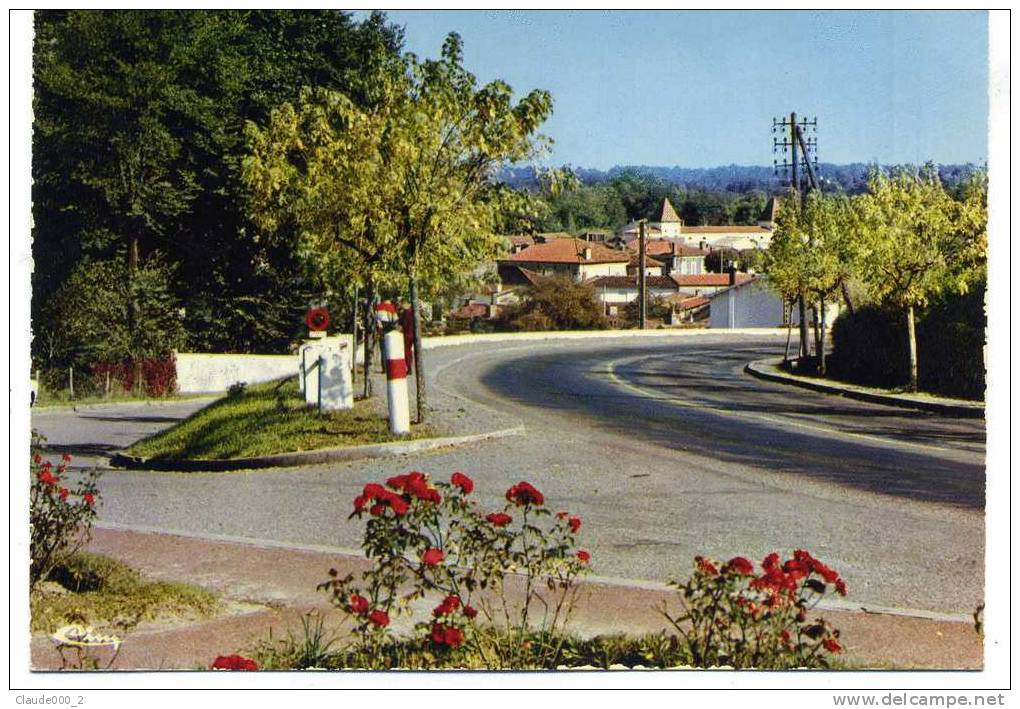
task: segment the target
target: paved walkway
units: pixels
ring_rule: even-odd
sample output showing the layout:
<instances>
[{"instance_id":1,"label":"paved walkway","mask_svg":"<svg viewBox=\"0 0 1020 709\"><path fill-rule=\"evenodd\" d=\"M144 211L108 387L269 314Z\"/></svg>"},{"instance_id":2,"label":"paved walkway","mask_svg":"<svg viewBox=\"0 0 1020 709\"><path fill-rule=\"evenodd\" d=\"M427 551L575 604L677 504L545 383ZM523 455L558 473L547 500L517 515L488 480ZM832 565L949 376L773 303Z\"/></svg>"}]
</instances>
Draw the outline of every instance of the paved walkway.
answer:
<instances>
[{"instance_id":1,"label":"paved walkway","mask_svg":"<svg viewBox=\"0 0 1020 709\"><path fill-rule=\"evenodd\" d=\"M217 655L250 651L272 631L274 637L285 637L288 631L300 633L301 615L313 609L325 613L327 628L337 628L344 614L330 609L327 594L315 591L316 584L326 579L329 567L337 568L341 575L365 569L365 559L328 550L292 549L123 530L97 529L90 548L131 564L153 579L187 581L221 593L233 612L212 619L179 626L141 626L126 636L114 669L204 669ZM970 623L880 614L827 610L822 614L841 630L848 663L854 667L905 668L979 668L982 663L982 643ZM665 601L675 604L674 594L655 588L585 583L571 628L586 636L614 632L645 633L667 628L655 608ZM45 635L32 640L33 669L59 668L60 659ZM414 620L423 616L420 609L412 619L402 619L395 629L406 630Z\"/></svg>"}]
</instances>

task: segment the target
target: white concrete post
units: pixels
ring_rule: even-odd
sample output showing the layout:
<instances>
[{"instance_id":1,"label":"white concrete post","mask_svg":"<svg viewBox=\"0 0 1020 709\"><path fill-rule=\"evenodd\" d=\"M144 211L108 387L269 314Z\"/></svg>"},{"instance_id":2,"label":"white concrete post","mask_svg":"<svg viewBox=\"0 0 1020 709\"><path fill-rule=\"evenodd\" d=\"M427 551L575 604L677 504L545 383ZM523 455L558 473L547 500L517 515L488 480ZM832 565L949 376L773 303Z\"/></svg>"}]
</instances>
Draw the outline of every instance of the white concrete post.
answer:
<instances>
[{"instance_id":1,"label":"white concrete post","mask_svg":"<svg viewBox=\"0 0 1020 709\"><path fill-rule=\"evenodd\" d=\"M410 418L407 382L407 369L404 352L403 334L397 330L392 330L383 336L383 351L385 362L387 381L387 390L389 414L389 427L391 432L395 434L406 434L410 432Z\"/></svg>"},{"instance_id":2,"label":"white concrete post","mask_svg":"<svg viewBox=\"0 0 1020 709\"><path fill-rule=\"evenodd\" d=\"M349 350L345 343L337 342L338 346L325 349L321 352L318 383L320 399L320 410L339 410L352 409L354 405L354 392L349 355Z\"/></svg>"}]
</instances>

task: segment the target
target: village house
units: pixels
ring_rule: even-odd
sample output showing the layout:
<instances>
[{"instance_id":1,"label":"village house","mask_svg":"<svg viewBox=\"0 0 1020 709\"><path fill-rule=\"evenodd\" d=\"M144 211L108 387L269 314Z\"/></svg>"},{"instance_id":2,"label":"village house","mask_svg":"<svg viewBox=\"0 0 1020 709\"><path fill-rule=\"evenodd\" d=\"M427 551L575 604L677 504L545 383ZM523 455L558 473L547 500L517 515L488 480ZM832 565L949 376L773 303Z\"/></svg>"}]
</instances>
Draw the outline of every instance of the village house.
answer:
<instances>
[{"instance_id":1,"label":"village house","mask_svg":"<svg viewBox=\"0 0 1020 709\"><path fill-rule=\"evenodd\" d=\"M728 273L676 274L668 276L646 276L646 286L649 298L659 297L678 301L698 296L707 297L714 293L751 280L751 275L732 271ZM607 315L616 315L620 307L638 299L639 295L639 284L637 274L625 276L604 276L596 278L591 281L597 300L603 304ZM708 305L706 300L699 305Z\"/></svg>"},{"instance_id":2,"label":"village house","mask_svg":"<svg viewBox=\"0 0 1020 709\"><path fill-rule=\"evenodd\" d=\"M682 239L671 238L667 239L646 240L645 246L646 264L651 258L661 264L661 275L692 275L705 273L705 258L708 252L685 243ZM636 257L640 247L640 239L633 239L625 243L627 250L634 252Z\"/></svg>"},{"instance_id":3,"label":"village house","mask_svg":"<svg viewBox=\"0 0 1020 709\"><path fill-rule=\"evenodd\" d=\"M534 277L564 276L577 281L585 281L602 276L626 276L630 257L629 253L607 247L598 243L587 242L576 238L555 238L543 243L535 243L496 262L501 284L508 285L513 283L524 285Z\"/></svg>"},{"instance_id":4,"label":"village house","mask_svg":"<svg viewBox=\"0 0 1020 709\"><path fill-rule=\"evenodd\" d=\"M729 249L741 250L750 249L764 249L768 247L775 224L775 219L779 206L778 198L772 197L767 203L756 225L737 225L691 226L685 224L666 197L657 219L646 223L646 246L654 240L675 240L679 243L696 247L702 250ZM639 225L637 221L633 221L623 227L618 234L619 239L628 244L639 238Z\"/></svg>"},{"instance_id":5,"label":"village house","mask_svg":"<svg viewBox=\"0 0 1020 709\"><path fill-rule=\"evenodd\" d=\"M782 298L767 284L767 277L759 277L736 283L730 287L718 290L709 295L709 326L713 328L735 328L778 327L786 325L788 321L795 325L799 325L799 316L798 309L783 302ZM831 326L841 309L838 303L828 303L826 307L826 325Z\"/></svg>"}]
</instances>

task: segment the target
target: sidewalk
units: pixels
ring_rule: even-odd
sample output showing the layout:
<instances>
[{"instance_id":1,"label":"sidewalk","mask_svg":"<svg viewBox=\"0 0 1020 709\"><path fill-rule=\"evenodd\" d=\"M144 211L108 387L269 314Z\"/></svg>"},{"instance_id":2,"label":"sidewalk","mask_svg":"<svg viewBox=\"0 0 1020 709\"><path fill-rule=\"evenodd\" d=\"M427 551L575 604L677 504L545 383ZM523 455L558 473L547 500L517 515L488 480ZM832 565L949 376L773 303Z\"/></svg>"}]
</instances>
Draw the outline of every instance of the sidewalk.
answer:
<instances>
[{"instance_id":1,"label":"sidewalk","mask_svg":"<svg viewBox=\"0 0 1020 709\"><path fill-rule=\"evenodd\" d=\"M326 579L329 568L336 568L341 576L365 569L366 559L325 550L291 549L121 530L95 529L90 549L131 564L153 579L190 582L221 593L235 610L229 614L183 626L143 626L126 635L114 669L205 669L217 655L249 651L272 632L274 638L286 637L288 631L300 633L300 615L311 610L324 611L327 629L340 623L341 613L330 609L328 594L316 591L316 585ZM975 669L982 667L983 646L971 623L859 612L827 610L821 613L842 631L846 663L856 668ZM584 636L618 632L643 633L666 629L665 621L655 609L665 601L676 607L675 595L667 591L616 584L584 583L571 628ZM61 660L46 636L32 638L32 665L35 670L58 669ZM423 614L417 608L412 618L404 617L394 624L396 631L406 630Z\"/></svg>"},{"instance_id":2,"label":"sidewalk","mask_svg":"<svg viewBox=\"0 0 1020 709\"><path fill-rule=\"evenodd\" d=\"M766 380L874 403L933 412L946 415L970 418L984 418L985 407L982 402L951 398L919 393L895 393L879 388L860 386L831 379L793 374L781 368L782 359L770 359L751 362L745 367L745 371L753 376Z\"/></svg>"}]
</instances>

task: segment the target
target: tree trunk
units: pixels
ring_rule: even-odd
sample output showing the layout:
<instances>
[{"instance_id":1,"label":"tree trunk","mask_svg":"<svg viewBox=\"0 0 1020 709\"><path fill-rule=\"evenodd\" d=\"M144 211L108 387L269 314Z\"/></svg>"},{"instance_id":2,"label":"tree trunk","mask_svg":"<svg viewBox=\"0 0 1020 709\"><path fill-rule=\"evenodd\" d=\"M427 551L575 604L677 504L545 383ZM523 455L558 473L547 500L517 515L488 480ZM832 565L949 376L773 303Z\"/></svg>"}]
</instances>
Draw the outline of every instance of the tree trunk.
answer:
<instances>
[{"instance_id":1,"label":"tree trunk","mask_svg":"<svg viewBox=\"0 0 1020 709\"><path fill-rule=\"evenodd\" d=\"M421 341L421 327L420 306L416 273L412 269L409 275L409 296L413 318L414 357L416 395L416 406L417 424L425 423L426 417L427 393L423 365Z\"/></svg>"},{"instance_id":2,"label":"tree trunk","mask_svg":"<svg viewBox=\"0 0 1020 709\"><path fill-rule=\"evenodd\" d=\"M800 351L799 358L802 364L806 364L806 361L809 356L809 340L807 320L807 309L805 296L801 293L798 305L799 315Z\"/></svg>"},{"instance_id":3,"label":"tree trunk","mask_svg":"<svg viewBox=\"0 0 1020 709\"><path fill-rule=\"evenodd\" d=\"M842 296L848 312L851 316L854 314L854 307L851 299L848 285L846 281L843 281L841 285Z\"/></svg>"},{"instance_id":4,"label":"tree trunk","mask_svg":"<svg viewBox=\"0 0 1020 709\"><path fill-rule=\"evenodd\" d=\"M133 390L136 395L140 394L142 373L141 353L136 348L140 338L138 332L139 325L138 308L135 289L136 275L140 260L140 249L138 236L133 236L130 242L128 255L129 277L129 285L130 291L128 309L129 330L131 339L131 355L133 371Z\"/></svg>"},{"instance_id":5,"label":"tree trunk","mask_svg":"<svg viewBox=\"0 0 1020 709\"><path fill-rule=\"evenodd\" d=\"M909 347L910 378L908 387L909 391L916 392L918 389L918 374L917 351L914 305L909 305L907 311L907 324Z\"/></svg>"},{"instance_id":6,"label":"tree trunk","mask_svg":"<svg viewBox=\"0 0 1020 709\"><path fill-rule=\"evenodd\" d=\"M363 385L363 399L372 397L371 368L373 356L374 332L374 315L372 311L375 296L373 285L370 281L366 288L366 295L364 303L364 340Z\"/></svg>"},{"instance_id":7,"label":"tree trunk","mask_svg":"<svg viewBox=\"0 0 1020 709\"><path fill-rule=\"evenodd\" d=\"M817 370L818 362L820 355L820 343L819 320L819 309L817 304L812 303L811 309L813 325L814 346L814 350L816 370Z\"/></svg>"},{"instance_id":8,"label":"tree trunk","mask_svg":"<svg viewBox=\"0 0 1020 709\"><path fill-rule=\"evenodd\" d=\"M818 361L819 363L818 370L823 377L826 373L826 360L825 347L826 325L826 309L825 300L821 298L819 307L820 311L820 335L818 343Z\"/></svg>"},{"instance_id":9,"label":"tree trunk","mask_svg":"<svg viewBox=\"0 0 1020 709\"><path fill-rule=\"evenodd\" d=\"M786 344L784 354L784 364L788 363L792 336L792 303L787 303L784 299L784 318L786 319L787 333Z\"/></svg>"},{"instance_id":10,"label":"tree trunk","mask_svg":"<svg viewBox=\"0 0 1020 709\"><path fill-rule=\"evenodd\" d=\"M356 356L358 344L358 340L357 336L358 332L359 288L355 286L353 295L351 325L352 330L351 359L351 365L352 385L353 387L353 379L356 375L357 368L356 361Z\"/></svg>"}]
</instances>

